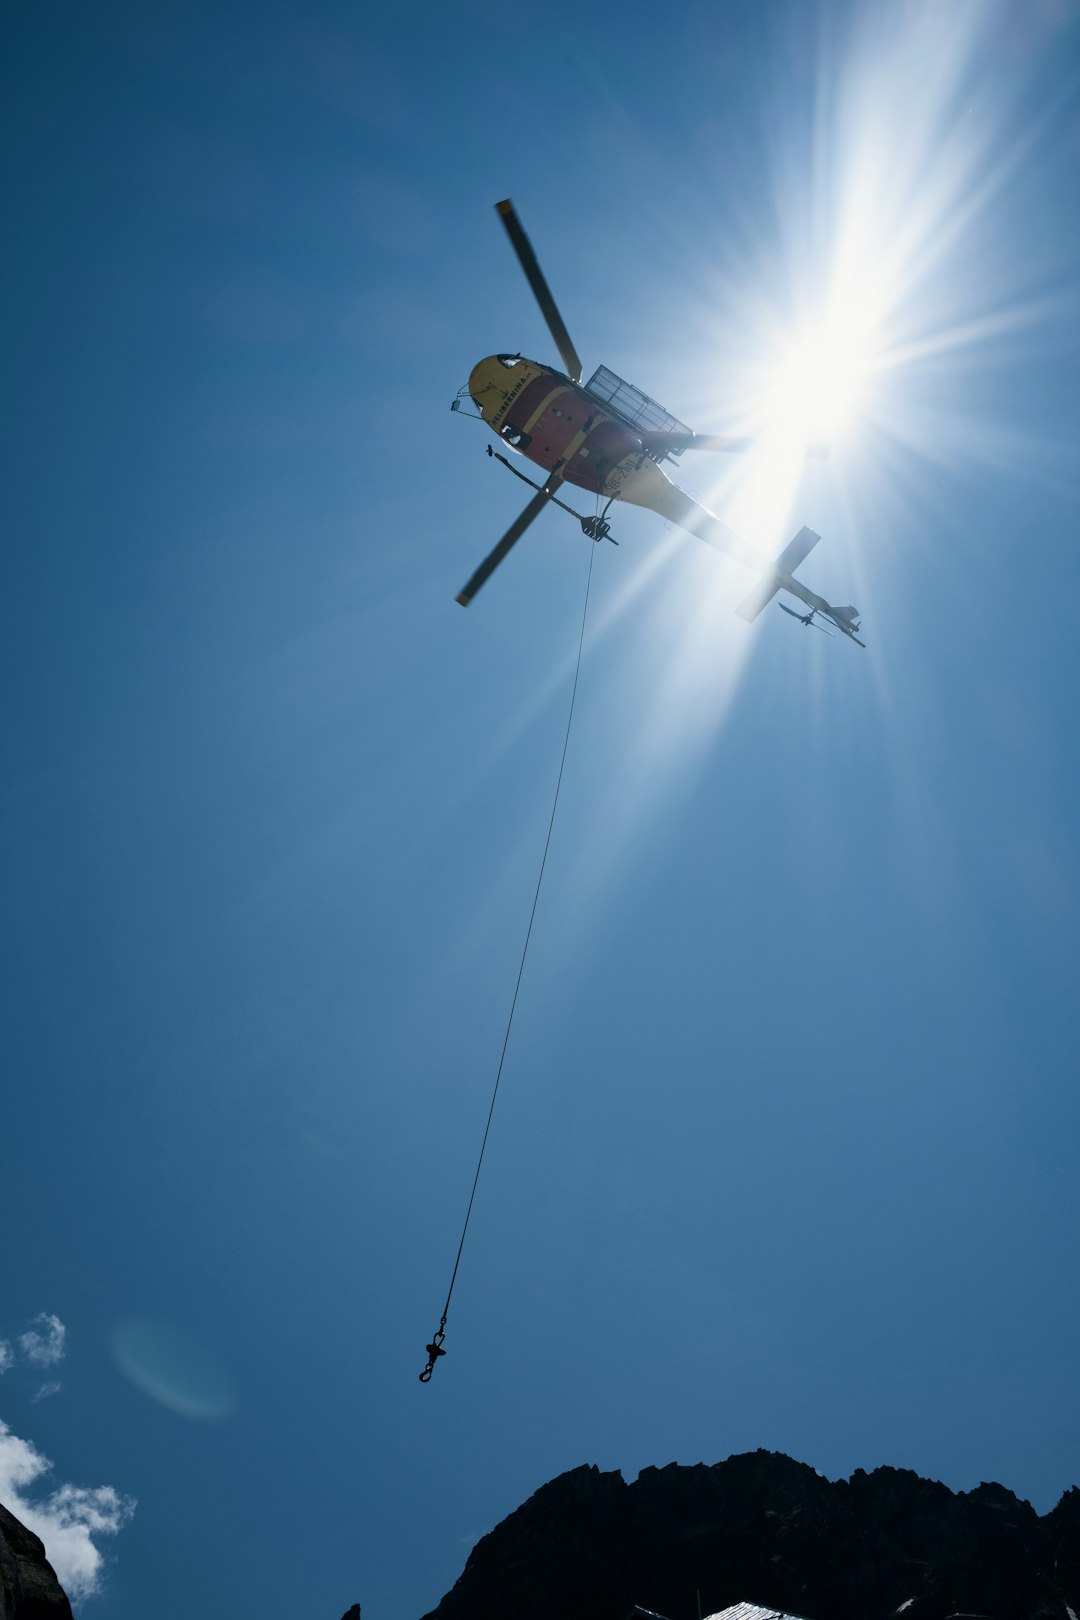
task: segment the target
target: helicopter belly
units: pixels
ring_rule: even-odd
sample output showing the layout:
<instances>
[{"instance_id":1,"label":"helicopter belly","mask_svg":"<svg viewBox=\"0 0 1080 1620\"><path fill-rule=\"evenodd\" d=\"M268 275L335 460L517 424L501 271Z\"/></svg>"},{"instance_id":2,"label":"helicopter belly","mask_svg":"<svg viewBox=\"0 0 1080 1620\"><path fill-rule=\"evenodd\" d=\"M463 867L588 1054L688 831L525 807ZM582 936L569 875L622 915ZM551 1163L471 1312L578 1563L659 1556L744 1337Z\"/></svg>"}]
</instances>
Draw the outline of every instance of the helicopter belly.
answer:
<instances>
[{"instance_id":1,"label":"helicopter belly","mask_svg":"<svg viewBox=\"0 0 1080 1620\"><path fill-rule=\"evenodd\" d=\"M566 481L592 492L610 495L616 492L611 479L617 484L637 466L643 453L640 439L626 427L606 414L584 391L550 373L529 383L509 408L496 431L515 448L546 471L559 470Z\"/></svg>"},{"instance_id":2,"label":"helicopter belly","mask_svg":"<svg viewBox=\"0 0 1080 1620\"><path fill-rule=\"evenodd\" d=\"M580 391L561 378L547 374L537 378L527 386L510 408L497 430L531 459L550 470L558 461L570 459L577 451L575 441L582 442L590 427L588 405Z\"/></svg>"},{"instance_id":3,"label":"helicopter belly","mask_svg":"<svg viewBox=\"0 0 1080 1620\"><path fill-rule=\"evenodd\" d=\"M623 480L641 463L643 451L640 439L621 424L604 416L592 427L563 470L565 480L582 488L609 497L617 496Z\"/></svg>"},{"instance_id":4,"label":"helicopter belly","mask_svg":"<svg viewBox=\"0 0 1080 1620\"><path fill-rule=\"evenodd\" d=\"M639 463L644 450L640 438L625 425L607 413L596 399L553 368L515 356L489 356L477 364L469 378L469 392L483 419L502 440L548 472L558 469L565 481L595 493L613 495Z\"/></svg>"}]
</instances>

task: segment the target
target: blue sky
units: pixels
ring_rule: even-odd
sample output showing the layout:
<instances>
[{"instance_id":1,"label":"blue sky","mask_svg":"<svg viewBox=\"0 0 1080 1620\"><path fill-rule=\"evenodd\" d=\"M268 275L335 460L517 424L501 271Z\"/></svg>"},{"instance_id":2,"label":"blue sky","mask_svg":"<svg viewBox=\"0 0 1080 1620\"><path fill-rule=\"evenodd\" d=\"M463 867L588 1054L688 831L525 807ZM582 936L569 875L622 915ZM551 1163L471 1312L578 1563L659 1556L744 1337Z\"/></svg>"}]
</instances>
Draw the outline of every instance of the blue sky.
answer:
<instances>
[{"instance_id":1,"label":"blue sky","mask_svg":"<svg viewBox=\"0 0 1080 1620\"><path fill-rule=\"evenodd\" d=\"M215 1612L416 1620L453 1583L473 1542L548 1477L584 1461L625 1470L770 1446L836 1475L891 1462L966 1488L995 1477L1045 1511L1080 1476L1077 1383L1077 685L1079 12L1074 4L619 6L201 6L9 6L3 19L4 586L5 1103L0 1159L7 1262L0 1306L0 1475L81 1581L86 1614L180 1620L196 1582ZM447 411L475 360L498 349L556 358L491 206L513 195L587 368L609 364L700 430L739 430L807 323L860 317L867 374L825 463L684 461L679 479L758 542L777 549L806 521L824 537L801 573L815 590L862 608L868 651L808 634L772 608L751 629L732 614L749 576L648 514L615 509L616 548L598 550L577 715L551 854L490 1148L440 1367L427 1389L416 1381L445 1293L530 905L562 739L589 550L570 520L546 514L467 613L452 597L522 505L522 489L484 455L485 430Z\"/></svg>"}]
</instances>

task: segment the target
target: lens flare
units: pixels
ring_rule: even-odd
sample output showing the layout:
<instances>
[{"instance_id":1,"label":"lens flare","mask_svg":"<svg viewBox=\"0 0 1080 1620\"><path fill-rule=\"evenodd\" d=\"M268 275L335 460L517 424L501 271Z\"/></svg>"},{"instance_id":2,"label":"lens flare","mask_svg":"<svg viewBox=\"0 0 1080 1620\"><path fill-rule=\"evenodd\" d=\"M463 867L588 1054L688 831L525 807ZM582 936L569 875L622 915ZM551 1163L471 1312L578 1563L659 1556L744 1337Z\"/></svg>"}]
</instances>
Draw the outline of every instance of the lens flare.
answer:
<instances>
[{"instance_id":1,"label":"lens flare","mask_svg":"<svg viewBox=\"0 0 1080 1620\"><path fill-rule=\"evenodd\" d=\"M190 1419L208 1421L224 1419L234 1408L234 1395L230 1379L215 1355L200 1343L164 1323L150 1320L125 1320L117 1325L112 1336L113 1353L118 1367L138 1389L177 1415Z\"/></svg>"},{"instance_id":2,"label":"lens flare","mask_svg":"<svg viewBox=\"0 0 1080 1620\"><path fill-rule=\"evenodd\" d=\"M833 442L851 421L864 399L866 383L875 359L874 332L869 320L858 311L834 313L817 328L803 333L792 340L778 361L767 395L765 413L769 421L803 446Z\"/></svg>"}]
</instances>

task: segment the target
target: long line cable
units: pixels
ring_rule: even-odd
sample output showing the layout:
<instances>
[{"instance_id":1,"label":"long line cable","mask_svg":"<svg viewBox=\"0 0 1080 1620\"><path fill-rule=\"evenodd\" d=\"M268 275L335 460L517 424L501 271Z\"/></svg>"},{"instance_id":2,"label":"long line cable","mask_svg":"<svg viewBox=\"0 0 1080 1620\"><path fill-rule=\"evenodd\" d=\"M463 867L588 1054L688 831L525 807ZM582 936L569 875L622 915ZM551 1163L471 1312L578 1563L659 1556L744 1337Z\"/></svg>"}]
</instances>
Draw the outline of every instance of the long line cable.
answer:
<instances>
[{"instance_id":1,"label":"long line cable","mask_svg":"<svg viewBox=\"0 0 1080 1620\"><path fill-rule=\"evenodd\" d=\"M446 1353L443 1348L446 1324L472 1212L500 1085L549 851L567 755L578 689L596 543L590 544L590 555L570 703L551 812L530 914L502 1045L492 1094L469 1198L446 1299L439 1326L426 1348L429 1359L418 1379L423 1383L429 1382L438 1358Z\"/></svg>"}]
</instances>

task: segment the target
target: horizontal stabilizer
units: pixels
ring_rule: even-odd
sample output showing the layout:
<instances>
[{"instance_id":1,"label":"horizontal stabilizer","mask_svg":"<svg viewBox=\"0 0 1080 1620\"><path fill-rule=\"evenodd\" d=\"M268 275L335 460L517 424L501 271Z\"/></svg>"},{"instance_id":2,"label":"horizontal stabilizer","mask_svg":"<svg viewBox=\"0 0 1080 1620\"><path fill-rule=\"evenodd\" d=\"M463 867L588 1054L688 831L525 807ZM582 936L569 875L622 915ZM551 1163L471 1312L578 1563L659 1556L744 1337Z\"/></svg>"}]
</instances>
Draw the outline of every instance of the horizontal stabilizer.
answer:
<instances>
[{"instance_id":1,"label":"horizontal stabilizer","mask_svg":"<svg viewBox=\"0 0 1080 1620\"><path fill-rule=\"evenodd\" d=\"M736 613L749 622L753 621L769 603L780 588L780 582L768 579L753 587L736 609Z\"/></svg>"},{"instance_id":2,"label":"horizontal stabilizer","mask_svg":"<svg viewBox=\"0 0 1080 1620\"><path fill-rule=\"evenodd\" d=\"M791 575L822 537L805 525L787 546L777 559L776 566Z\"/></svg>"},{"instance_id":3,"label":"horizontal stabilizer","mask_svg":"<svg viewBox=\"0 0 1080 1620\"><path fill-rule=\"evenodd\" d=\"M791 575L820 539L820 535L805 525L778 557L775 565L778 572ZM737 614L749 622L753 621L769 603L785 582L774 575L753 588L736 609Z\"/></svg>"}]
</instances>

